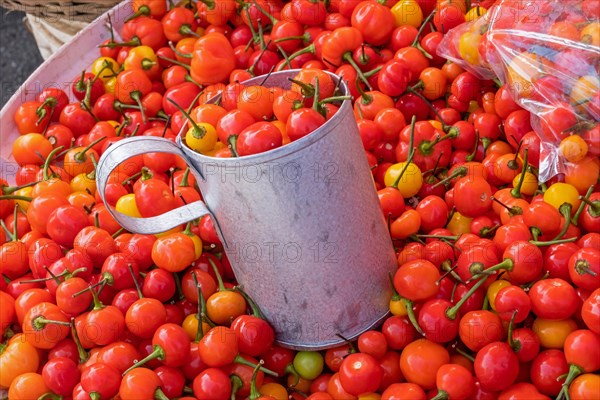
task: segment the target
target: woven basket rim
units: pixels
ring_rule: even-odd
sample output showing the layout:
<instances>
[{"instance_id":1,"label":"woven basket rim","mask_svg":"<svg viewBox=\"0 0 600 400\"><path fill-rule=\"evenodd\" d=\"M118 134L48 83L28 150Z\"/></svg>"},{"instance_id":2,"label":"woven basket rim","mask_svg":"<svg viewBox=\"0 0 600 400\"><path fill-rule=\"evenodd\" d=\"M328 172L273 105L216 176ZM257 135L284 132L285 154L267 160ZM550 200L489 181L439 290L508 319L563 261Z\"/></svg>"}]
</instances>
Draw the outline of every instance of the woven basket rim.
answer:
<instances>
[{"instance_id":1,"label":"woven basket rim","mask_svg":"<svg viewBox=\"0 0 600 400\"><path fill-rule=\"evenodd\" d=\"M106 11L120 2L120 0L95 0L63 1L58 0L50 1L28 0L0 0L0 6L12 11L20 11L44 19L59 19L63 18L78 21L83 21L90 22Z\"/></svg>"}]
</instances>

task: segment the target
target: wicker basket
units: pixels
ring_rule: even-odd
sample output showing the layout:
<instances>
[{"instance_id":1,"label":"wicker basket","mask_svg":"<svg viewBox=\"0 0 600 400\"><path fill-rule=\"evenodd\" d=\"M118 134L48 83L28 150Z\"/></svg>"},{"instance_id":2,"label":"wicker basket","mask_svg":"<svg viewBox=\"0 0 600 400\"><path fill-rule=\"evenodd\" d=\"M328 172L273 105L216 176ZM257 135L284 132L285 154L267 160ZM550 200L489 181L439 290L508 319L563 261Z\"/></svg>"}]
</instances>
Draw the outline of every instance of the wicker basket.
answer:
<instances>
[{"instance_id":1,"label":"wicker basket","mask_svg":"<svg viewBox=\"0 0 600 400\"><path fill-rule=\"evenodd\" d=\"M10 10L23 12L27 15L23 21L34 37L41 54L44 59L48 58L61 46L68 41L89 23L121 1L122 0L86 0L73 2L67 1L32 1L0 0L0 6Z\"/></svg>"},{"instance_id":2,"label":"wicker basket","mask_svg":"<svg viewBox=\"0 0 600 400\"><path fill-rule=\"evenodd\" d=\"M19 1L15 0L0 0L0 5L6 9L20 11L47 21L64 20L86 22L90 22L100 15L121 1L119 0L92 0L70 1L39 1L23 0Z\"/></svg>"}]
</instances>

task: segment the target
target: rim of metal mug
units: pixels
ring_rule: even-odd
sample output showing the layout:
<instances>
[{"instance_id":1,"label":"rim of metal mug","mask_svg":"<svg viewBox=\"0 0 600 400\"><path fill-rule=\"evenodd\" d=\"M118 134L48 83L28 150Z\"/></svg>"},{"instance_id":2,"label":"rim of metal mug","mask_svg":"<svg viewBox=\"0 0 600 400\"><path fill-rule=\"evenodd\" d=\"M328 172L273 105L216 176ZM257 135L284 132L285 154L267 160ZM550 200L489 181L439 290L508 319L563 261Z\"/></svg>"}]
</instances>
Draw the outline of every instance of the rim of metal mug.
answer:
<instances>
[{"instance_id":1,"label":"rim of metal mug","mask_svg":"<svg viewBox=\"0 0 600 400\"><path fill-rule=\"evenodd\" d=\"M177 135L176 142L188 156L192 155L198 158L200 162L208 162L225 164L230 163L261 163L273 161L299 151L319 141L330 131L332 126L337 126L345 113L351 110L351 100L343 100L342 104L335 114L320 127L302 138L266 152L239 157L234 157L224 158L208 156L197 152L191 149L185 142L184 136L187 131L187 124L183 126L179 134ZM290 70L280 71L255 77L241 83L243 85L267 80L277 76L297 74L302 69L292 69ZM346 82L339 76L328 71L323 71L334 79L338 87L342 89L342 95L347 95L349 92ZM207 100L207 104L213 103L219 99L221 95L219 94Z\"/></svg>"}]
</instances>

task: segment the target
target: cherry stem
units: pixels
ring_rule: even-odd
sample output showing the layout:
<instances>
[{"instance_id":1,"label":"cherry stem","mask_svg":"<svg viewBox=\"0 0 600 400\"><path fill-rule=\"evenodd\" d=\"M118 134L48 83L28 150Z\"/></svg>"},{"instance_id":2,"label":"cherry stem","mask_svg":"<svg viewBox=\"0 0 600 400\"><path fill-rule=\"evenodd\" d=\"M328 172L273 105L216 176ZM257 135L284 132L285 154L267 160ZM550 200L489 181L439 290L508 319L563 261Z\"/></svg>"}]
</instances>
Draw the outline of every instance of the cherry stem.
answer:
<instances>
[{"instance_id":1,"label":"cherry stem","mask_svg":"<svg viewBox=\"0 0 600 400\"><path fill-rule=\"evenodd\" d=\"M256 368L256 364L253 363L245 359L241 356L238 353L235 358L233 362L242 365L248 366L252 368ZM266 374L270 375L274 377L278 377L277 373L269 369L265 368L259 364L259 369Z\"/></svg>"},{"instance_id":2,"label":"cherry stem","mask_svg":"<svg viewBox=\"0 0 600 400\"><path fill-rule=\"evenodd\" d=\"M297 85L301 88L301 93L304 98L310 98L314 96L315 94L315 88L312 84L300 81L292 78L288 78L289 81Z\"/></svg>"},{"instance_id":3,"label":"cherry stem","mask_svg":"<svg viewBox=\"0 0 600 400\"><path fill-rule=\"evenodd\" d=\"M191 68L190 65L186 64L170 58L162 56L163 55L158 55L157 57L162 60L172 63L172 64L180 66L190 71Z\"/></svg>"},{"instance_id":4,"label":"cherry stem","mask_svg":"<svg viewBox=\"0 0 600 400\"><path fill-rule=\"evenodd\" d=\"M411 323L415 329L420 335L425 336L425 334L419 324L414 313L413 305L412 301L403 297L402 296L402 301L404 304L407 314L408 317Z\"/></svg>"},{"instance_id":5,"label":"cherry stem","mask_svg":"<svg viewBox=\"0 0 600 400\"><path fill-rule=\"evenodd\" d=\"M277 24L278 20L266 10L255 0L253 2L253 3L259 11L269 18L270 21L272 25L273 25ZM260 27L261 27L260 23L259 26Z\"/></svg>"},{"instance_id":6,"label":"cherry stem","mask_svg":"<svg viewBox=\"0 0 600 400\"><path fill-rule=\"evenodd\" d=\"M324 117L326 116L324 110L321 111L319 105L320 107L320 89L318 76L315 76L315 89L312 108L319 113Z\"/></svg>"},{"instance_id":7,"label":"cherry stem","mask_svg":"<svg viewBox=\"0 0 600 400\"><path fill-rule=\"evenodd\" d=\"M76 153L76 154L74 158L79 162L85 162L86 160L85 155L86 157L86 153L96 145L101 142L108 138L105 136L103 136L95 140L88 145L81 151Z\"/></svg>"},{"instance_id":8,"label":"cherry stem","mask_svg":"<svg viewBox=\"0 0 600 400\"><path fill-rule=\"evenodd\" d=\"M574 242L578 240L578 238L576 237L572 237L572 238L556 240L548 241L542 241L530 240L529 242L539 247L552 246L550 245L558 244Z\"/></svg>"},{"instance_id":9,"label":"cherry stem","mask_svg":"<svg viewBox=\"0 0 600 400\"><path fill-rule=\"evenodd\" d=\"M75 319L71 317L71 335L76 345L78 351L79 359L79 363L82 364L86 362L89 358L89 353L84 349L82 345L77 331L75 325Z\"/></svg>"},{"instance_id":10,"label":"cherry stem","mask_svg":"<svg viewBox=\"0 0 600 400\"><path fill-rule=\"evenodd\" d=\"M477 279L485 275L493 275L496 271L501 270L512 271L514 267L514 262L511 258L506 258L501 262L497 264L486 269L484 269L474 274L470 281Z\"/></svg>"},{"instance_id":11,"label":"cherry stem","mask_svg":"<svg viewBox=\"0 0 600 400\"><path fill-rule=\"evenodd\" d=\"M457 347L455 347L455 351L459 354L466 358L472 362L475 362L475 358L471 355L469 354Z\"/></svg>"},{"instance_id":12,"label":"cherry stem","mask_svg":"<svg viewBox=\"0 0 600 400\"><path fill-rule=\"evenodd\" d=\"M289 55L288 60L290 61L299 56L303 54L310 53L314 55L315 53L315 44L311 44Z\"/></svg>"},{"instance_id":13,"label":"cherry stem","mask_svg":"<svg viewBox=\"0 0 600 400\"><path fill-rule=\"evenodd\" d=\"M491 227L486 226L480 230L479 235L481 238L490 237L492 233L496 231L501 225L498 223Z\"/></svg>"},{"instance_id":14,"label":"cherry stem","mask_svg":"<svg viewBox=\"0 0 600 400\"><path fill-rule=\"evenodd\" d=\"M458 240L459 236L439 235L432 235L422 234L418 234L417 237L422 238L428 238L441 239L445 239L454 241Z\"/></svg>"},{"instance_id":15,"label":"cherry stem","mask_svg":"<svg viewBox=\"0 0 600 400\"><path fill-rule=\"evenodd\" d=\"M59 146L51 151L48 156L45 160L42 170L43 174L43 180L46 181L50 179L48 172L50 165L51 161L53 160L55 155L61 151L64 147L65 146Z\"/></svg>"},{"instance_id":16,"label":"cherry stem","mask_svg":"<svg viewBox=\"0 0 600 400\"><path fill-rule=\"evenodd\" d=\"M260 360L254 368L251 380L250 390L251 392L249 396L249 400L254 400L258 399L261 395L262 394L258 391L256 382L258 374L260 367L264 364L264 360Z\"/></svg>"},{"instance_id":17,"label":"cherry stem","mask_svg":"<svg viewBox=\"0 0 600 400\"><path fill-rule=\"evenodd\" d=\"M127 42L109 42L109 43L98 46L98 47L102 48L103 47L107 47L111 49L113 49L117 47L137 47L142 45L141 41L140 41L139 37L135 36L129 41Z\"/></svg>"},{"instance_id":18,"label":"cherry stem","mask_svg":"<svg viewBox=\"0 0 600 400\"><path fill-rule=\"evenodd\" d=\"M478 129L475 130L476 136L476 138L474 148L472 152L468 155L466 157L466 161L473 161L477 153L477 151L479 147L480 137L480 133Z\"/></svg>"},{"instance_id":19,"label":"cherry stem","mask_svg":"<svg viewBox=\"0 0 600 400\"><path fill-rule=\"evenodd\" d=\"M280 43L285 41L294 40L307 40L307 37L304 35L300 35L302 36L290 36L279 38L275 40L274 39L274 43Z\"/></svg>"},{"instance_id":20,"label":"cherry stem","mask_svg":"<svg viewBox=\"0 0 600 400\"><path fill-rule=\"evenodd\" d=\"M515 155L512 159L508 161L507 166L511 169L515 170L518 168L518 164L517 162L519 155L519 153L523 143L523 141L522 139L519 143L515 153ZM501 124L499 127L501 128Z\"/></svg>"},{"instance_id":21,"label":"cherry stem","mask_svg":"<svg viewBox=\"0 0 600 400\"><path fill-rule=\"evenodd\" d=\"M353 343L348 339L339 333L336 333L335 335L343 340L348 346L348 350L349 354L353 354L357 352L357 350Z\"/></svg>"},{"instance_id":22,"label":"cherry stem","mask_svg":"<svg viewBox=\"0 0 600 400\"><path fill-rule=\"evenodd\" d=\"M237 398L236 394L244 385L244 383L239 376L233 374L230 376L231 388L231 395L230 399L232 400L236 400Z\"/></svg>"},{"instance_id":23,"label":"cherry stem","mask_svg":"<svg viewBox=\"0 0 600 400\"><path fill-rule=\"evenodd\" d=\"M422 23L418 32L412 44L411 43L411 47L416 47L416 46L419 42L419 38L428 22L433 18L436 12L435 8L425 19Z\"/></svg>"},{"instance_id":24,"label":"cherry stem","mask_svg":"<svg viewBox=\"0 0 600 400\"><path fill-rule=\"evenodd\" d=\"M519 311L515 309L511 317L510 322L508 328L508 343L513 351L516 352L520 350L521 344L519 341L515 341L513 337L514 328L514 324L515 318L518 312Z\"/></svg>"},{"instance_id":25,"label":"cherry stem","mask_svg":"<svg viewBox=\"0 0 600 400\"><path fill-rule=\"evenodd\" d=\"M256 303L241 287L242 286L235 286L234 290L242 295L246 301L252 312L252 315L256 317L261 319L266 320L266 319L260 308Z\"/></svg>"},{"instance_id":26,"label":"cherry stem","mask_svg":"<svg viewBox=\"0 0 600 400\"><path fill-rule=\"evenodd\" d=\"M42 316L37 316L39 317L35 317L32 321L32 327L36 330L42 330L47 324L51 324L71 327L71 323L69 322L60 321L47 319Z\"/></svg>"},{"instance_id":27,"label":"cherry stem","mask_svg":"<svg viewBox=\"0 0 600 400\"><path fill-rule=\"evenodd\" d=\"M454 320L457 316L460 309L465 302L483 285L488 278L487 275L483 277L474 285L471 288L454 306L447 309L446 311L446 315L449 319Z\"/></svg>"},{"instance_id":28,"label":"cherry stem","mask_svg":"<svg viewBox=\"0 0 600 400\"><path fill-rule=\"evenodd\" d=\"M422 100L434 114L438 119L442 125L442 129L445 133L446 132L450 130L450 127L448 126L440 115L438 111L428 99L426 98L419 92L410 87L408 89L407 87L407 92L414 94L416 96Z\"/></svg>"},{"instance_id":29,"label":"cherry stem","mask_svg":"<svg viewBox=\"0 0 600 400\"><path fill-rule=\"evenodd\" d=\"M255 68L258 63L262 58L264 54L268 48L269 43L265 45L264 44L263 42L264 47L262 48L261 52L254 62L247 70L252 76L255 76L254 71Z\"/></svg>"},{"instance_id":30,"label":"cherry stem","mask_svg":"<svg viewBox=\"0 0 600 400\"><path fill-rule=\"evenodd\" d=\"M569 203L564 203L559 207L559 211L562 215L564 219L564 223L563 227L556 237L551 240L553 241L560 240L566 233L567 232L571 222L571 217L572 205Z\"/></svg>"},{"instance_id":31,"label":"cherry stem","mask_svg":"<svg viewBox=\"0 0 600 400\"><path fill-rule=\"evenodd\" d=\"M208 261L212 268L214 272L218 282L218 286L219 290L217 291L225 291L227 290L224 285L223 282L222 278L215 263L209 258L211 257L207 257Z\"/></svg>"},{"instance_id":32,"label":"cherry stem","mask_svg":"<svg viewBox=\"0 0 600 400\"><path fill-rule=\"evenodd\" d=\"M6 234L12 242L17 241L18 239L16 234L10 230L9 230L4 221L5 220L0 219L0 225L5 232ZM2 197L1 195L0 198Z\"/></svg>"},{"instance_id":33,"label":"cherry stem","mask_svg":"<svg viewBox=\"0 0 600 400\"><path fill-rule=\"evenodd\" d=\"M379 66L369 71L364 73L364 76L368 78L372 77L373 76L379 72L380 72L383 67L382 65Z\"/></svg>"},{"instance_id":34,"label":"cherry stem","mask_svg":"<svg viewBox=\"0 0 600 400\"><path fill-rule=\"evenodd\" d=\"M574 364L570 364L568 374L562 386L561 390L555 400L561 400L565 398L569 400L570 398L568 391L570 385L576 377L584 373L584 369Z\"/></svg>"},{"instance_id":35,"label":"cherry stem","mask_svg":"<svg viewBox=\"0 0 600 400\"><path fill-rule=\"evenodd\" d=\"M521 192L521 188L524 181L524 179L528 169L528 151L527 147L524 151L524 160L522 170L518 184L510 192L512 196L516 198L520 198L522 197Z\"/></svg>"},{"instance_id":36,"label":"cherry stem","mask_svg":"<svg viewBox=\"0 0 600 400\"><path fill-rule=\"evenodd\" d=\"M186 24L182 24L179 30L179 33L183 35L188 35L197 38L202 37L198 33L192 30L190 25ZM191 58L191 57L192 56L188 57Z\"/></svg>"},{"instance_id":37,"label":"cherry stem","mask_svg":"<svg viewBox=\"0 0 600 400\"><path fill-rule=\"evenodd\" d=\"M510 207L499 200L496 197L492 196L491 199L495 202L499 204L501 206L506 209L511 216L515 215L519 215L520 213L518 212L519 208L517 207Z\"/></svg>"},{"instance_id":38,"label":"cherry stem","mask_svg":"<svg viewBox=\"0 0 600 400\"><path fill-rule=\"evenodd\" d=\"M396 301L400 301L401 299L401 297L395 288L393 281L393 278L391 272L388 272L388 278L392 292L392 296L391 300Z\"/></svg>"},{"instance_id":39,"label":"cherry stem","mask_svg":"<svg viewBox=\"0 0 600 400\"><path fill-rule=\"evenodd\" d=\"M138 17L143 16L148 16L152 13L150 9L147 5L143 5L138 8L138 11L124 21L126 23Z\"/></svg>"},{"instance_id":40,"label":"cherry stem","mask_svg":"<svg viewBox=\"0 0 600 400\"><path fill-rule=\"evenodd\" d=\"M319 101L319 104L325 104L332 103L341 102L349 100L352 100L352 96L348 95L343 95L341 96L333 96Z\"/></svg>"},{"instance_id":41,"label":"cherry stem","mask_svg":"<svg viewBox=\"0 0 600 400\"><path fill-rule=\"evenodd\" d=\"M594 203L592 201L592 204L588 204L589 200L590 197L594 190L594 185L591 185L584 196L579 197L582 202L581 203L573 218L572 219L572 224L577 226L580 216L584 209L586 204L590 205L591 211L594 211L595 208L600 208L600 207L594 207ZM596 210L600 213L600 209Z\"/></svg>"},{"instance_id":42,"label":"cherry stem","mask_svg":"<svg viewBox=\"0 0 600 400\"><path fill-rule=\"evenodd\" d=\"M192 272L192 277L197 294L198 298L197 318L198 322L197 333L196 331L195 341L198 342L203 338L204 333L202 325L208 317L206 315L206 302L198 282L195 272Z\"/></svg>"},{"instance_id":43,"label":"cherry stem","mask_svg":"<svg viewBox=\"0 0 600 400\"><path fill-rule=\"evenodd\" d=\"M239 155L237 151L237 140L238 136L236 135L230 135L228 139L228 143L233 157L239 157Z\"/></svg>"},{"instance_id":44,"label":"cherry stem","mask_svg":"<svg viewBox=\"0 0 600 400\"><path fill-rule=\"evenodd\" d=\"M126 375L130 371L145 364L150 361L157 359L163 362L166 356L163 348L159 345L154 345L153 350L150 354L141 360L137 361L133 365L123 372L122 376Z\"/></svg>"},{"instance_id":45,"label":"cherry stem","mask_svg":"<svg viewBox=\"0 0 600 400\"><path fill-rule=\"evenodd\" d=\"M450 262L447 260L442 263L441 267L440 267L442 271L445 271L443 275L439 278L437 282L439 283L445 278L449 275L451 275L454 279L460 283L464 283L462 279L455 271L458 266L458 264L453 267L452 267Z\"/></svg>"},{"instance_id":46,"label":"cherry stem","mask_svg":"<svg viewBox=\"0 0 600 400\"><path fill-rule=\"evenodd\" d=\"M373 90L367 78L359 67L354 60L351 52L347 52L342 56L343 60L347 61L355 70L359 79L364 83L368 90L369 91Z\"/></svg>"},{"instance_id":47,"label":"cherry stem","mask_svg":"<svg viewBox=\"0 0 600 400\"><path fill-rule=\"evenodd\" d=\"M445 391L439 388L437 393L433 398L432 396L431 400L447 400L450 398L448 393Z\"/></svg>"},{"instance_id":48,"label":"cherry stem","mask_svg":"<svg viewBox=\"0 0 600 400\"><path fill-rule=\"evenodd\" d=\"M188 167L185 168L182 179L179 185L179 187L189 187L189 178L190 168Z\"/></svg>"},{"instance_id":49,"label":"cherry stem","mask_svg":"<svg viewBox=\"0 0 600 400\"><path fill-rule=\"evenodd\" d=\"M165 394L160 387L157 387L154 395L156 400L169 400L169 397L165 395Z\"/></svg>"},{"instance_id":50,"label":"cherry stem","mask_svg":"<svg viewBox=\"0 0 600 400\"><path fill-rule=\"evenodd\" d=\"M18 200L30 202L33 201L33 197L16 195L2 195L1 197L0 195L0 200Z\"/></svg>"},{"instance_id":51,"label":"cherry stem","mask_svg":"<svg viewBox=\"0 0 600 400\"><path fill-rule=\"evenodd\" d=\"M413 115L411 122L410 130L409 145L409 153L407 159L403 168L391 187L397 189L401 179L408 168L408 167L412 162L416 150L413 146L414 140L415 125L416 121L416 116Z\"/></svg>"},{"instance_id":52,"label":"cherry stem","mask_svg":"<svg viewBox=\"0 0 600 400\"><path fill-rule=\"evenodd\" d=\"M0 185L2 195L8 195L25 188L34 186L41 181L34 181L36 182L32 182L19 186L17 186L11 187L7 185Z\"/></svg>"},{"instance_id":53,"label":"cherry stem","mask_svg":"<svg viewBox=\"0 0 600 400\"><path fill-rule=\"evenodd\" d=\"M595 201L591 201L587 198L582 196L579 196L580 201L581 199L582 204L588 205L593 212L596 213L600 213L600 204L597 200Z\"/></svg>"},{"instance_id":54,"label":"cherry stem","mask_svg":"<svg viewBox=\"0 0 600 400\"><path fill-rule=\"evenodd\" d=\"M205 135L206 131L199 127L197 123L192 119L188 112L187 112L178 104L173 100L171 98L167 98L167 100L173 104L185 117L191 124L193 127L194 131L198 134L199 138L201 138Z\"/></svg>"},{"instance_id":55,"label":"cherry stem","mask_svg":"<svg viewBox=\"0 0 600 400\"><path fill-rule=\"evenodd\" d=\"M136 290L138 294L139 299L140 299L144 298L143 294L136 277L131 264L128 264L128 269L133 280Z\"/></svg>"},{"instance_id":56,"label":"cherry stem","mask_svg":"<svg viewBox=\"0 0 600 400\"><path fill-rule=\"evenodd\" d=\"M18 237L18 212L20 207L18 203L15 203L14 209L13 212L13 228L12 235L10 235L14 242Z\"/></svg>"}]
</instances>

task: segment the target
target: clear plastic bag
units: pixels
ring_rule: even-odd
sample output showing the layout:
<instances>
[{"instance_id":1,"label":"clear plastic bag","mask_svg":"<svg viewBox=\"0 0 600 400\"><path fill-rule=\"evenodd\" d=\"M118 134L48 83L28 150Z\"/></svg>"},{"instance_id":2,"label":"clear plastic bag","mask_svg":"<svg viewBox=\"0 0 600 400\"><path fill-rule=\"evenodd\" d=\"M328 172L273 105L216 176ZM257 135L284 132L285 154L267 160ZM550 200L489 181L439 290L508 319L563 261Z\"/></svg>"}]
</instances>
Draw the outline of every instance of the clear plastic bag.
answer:
<instances>
[{"instance_id":1,"label":"clear plastic bag","mask_svg":"<svg viewBox=\"0 0 600 400\"><path fill-rule=\"evenodd\" d=\"M577 163L589 156L598 157L598 135L588 132L597 128L600 117L600 3L596 0L576 0L565 2L554 0L500 0L481 18L458 27L449 33L440 46L440 55L455 60L456 55L461 66L483 79L495 76L508 87L515 101L532 114L532 126L541 139L541 154L539 174L540 181L545 181L573 166L568 164ZM465 36L468 32L479 36L476 63L465 57ZM585 140L579 141L569 137L575 134L581 135ZM580 144L583 149L574 148L574 144Z\"/></svg>"}]
</instances>

